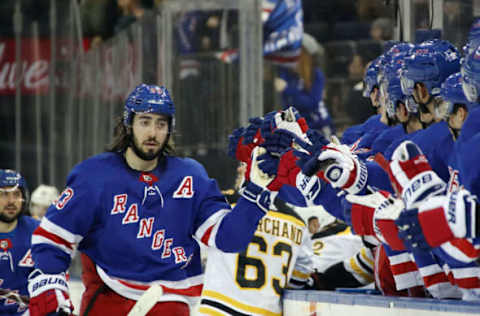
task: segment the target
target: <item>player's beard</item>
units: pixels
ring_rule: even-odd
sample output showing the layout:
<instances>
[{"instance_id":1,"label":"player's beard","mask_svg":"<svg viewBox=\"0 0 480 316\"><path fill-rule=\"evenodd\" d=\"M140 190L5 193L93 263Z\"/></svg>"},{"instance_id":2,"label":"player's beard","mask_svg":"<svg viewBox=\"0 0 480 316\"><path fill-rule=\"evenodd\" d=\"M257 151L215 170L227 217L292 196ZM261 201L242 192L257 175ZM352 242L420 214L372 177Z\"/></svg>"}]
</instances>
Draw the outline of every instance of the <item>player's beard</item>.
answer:
<instances>
[{"instance_id":1,"label":"player's beard","mask_svg":"<svg viewBox=\"0 0 480 316\"><path fill-rule=\"evenodd\" d=\"M17 208L17 212L16 214L12 216L8 216L2 212L0 214L0 222L3 222L8 224L13 222L17 220L21 215L22 214L21 210L18 210Z\"/></svg>"},{"instance_id":2,"label":"player's beard","mask_svg":"<svg viewBox=\"0 0 480 316\"><path fill-rule=\"evenodd\" d=\"M150 161L155 159L160 156L161 152L162 154L163 148L165 143L161 145L159 149L156 151L150 150L147 152L141 149L141 148L138 143L139 143L137 138L133 135L131 135L131 137L130 146L136 155L141 159L146 161Z\"/></svg>"}]
</instances>

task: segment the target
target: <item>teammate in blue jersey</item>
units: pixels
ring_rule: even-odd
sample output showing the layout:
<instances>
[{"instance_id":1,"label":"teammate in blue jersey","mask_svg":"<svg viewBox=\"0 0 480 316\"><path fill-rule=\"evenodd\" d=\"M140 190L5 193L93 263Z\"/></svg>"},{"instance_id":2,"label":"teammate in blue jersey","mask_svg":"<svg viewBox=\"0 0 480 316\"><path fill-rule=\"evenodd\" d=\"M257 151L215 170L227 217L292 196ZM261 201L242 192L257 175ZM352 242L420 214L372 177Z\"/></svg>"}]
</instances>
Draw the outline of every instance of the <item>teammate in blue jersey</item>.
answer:
<instances>
[{"instance_id":1,"label":"teammate in blue jersey","mask_svg":"<svg viewBox=\"0 0 480 316\"><path fill-rule=\"evenodd\" d=\"M271 207L270 191L263 185L269 178L259 176L257 154L253 151L248 181L236 206L232 209L218 189L216 181L210 178L202 166L193 159L176 157L169 139L174 130L175 107L165 87L141 84L127 97L122 119L116 127L116 134L109 151L92 157L75 166L68 177L66 187L55 204L49 208L32 238L32 253L36 270L29 276L30 316L42 316L54 312L72 313L64 273L69 266L75 247L82 254L82 280L86 289L82 297L80 315L125 315L138 309L149 310L149 315L189 315L189 304L197 299L201 293L203 280L198 242L225 252L238 252L243 250L250 241L259 221Z\"/></svg>"},{"instance_id":2,"label":"teammate in blue jersey","mask_svg":"<svg viewBox=\"0 0 480 316\"><path fill-rule=\"evenodd\" d=\"M31 254L31 237L33 232L38 225L38 221L28 216L22 215L26 210L28 203L28 191L25 180L20 174L12 170L4 169L0 171L0 288L4 289L23 296L28 295L27 288L27 282L28 276L33 270L33 262ZM23 315L27 308L27 304L3 298L0 301L0 315Z\"/></svg>"}]
</instances>

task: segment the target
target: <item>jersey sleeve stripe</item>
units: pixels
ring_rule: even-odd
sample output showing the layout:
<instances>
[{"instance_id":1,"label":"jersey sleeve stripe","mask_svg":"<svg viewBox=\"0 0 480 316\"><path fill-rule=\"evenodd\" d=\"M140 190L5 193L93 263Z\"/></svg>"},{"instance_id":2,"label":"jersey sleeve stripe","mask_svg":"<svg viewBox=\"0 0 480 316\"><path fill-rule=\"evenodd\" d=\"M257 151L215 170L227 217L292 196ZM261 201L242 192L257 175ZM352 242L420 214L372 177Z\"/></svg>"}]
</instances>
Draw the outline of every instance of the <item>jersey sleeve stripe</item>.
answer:
<instances>
[{"instance_id":1,"label":"jersey sleeve stripe","mask_svg":"<svg viewBox=\"0 0 480 316\"><path fill-rule=\"evenodd\" d=\"M49 240L54 244L61 246L63 246L69 249L69 251L73 251L73 244L62 238L53 233L47 231L40 226L34 232L33 236L39 236Z\"/></svg>"},{"instance_id":2,"label":"jersey sleeve stripe","mask_svg":"<svg viewBox=\"0 0 480 316\"><path fill-rule=\"evenodd\" d=\"M212 224L212 227L211 225L203 235L201 239L201 242L206 245L208 246L208 244L209 238L214 227Z\"/></svg>"},{"instance_id":3,"label":"jersey sleeve stripe","mask_svg":"<svg viewBox=\"0 0 480 316\"><path fill-rule=\"evenodd\" d=\"M40 227L41 227L47 231L58 236L63 239L72 244L78 243L84 238L80 235L72 233L64 228L63 228L52 222L45 217L44 217L40 223Z\"/></svg>"},{"instance_id":4,"label":"jersey sleeve stripe","mask_svg":"<svg viewBox=\"0 0 480 316\"><path fill-rule=\"evenodd\" d=\"M360 266L366 271L369 273L373 274L373 265L374 264L370 265L362 260L362 258L361 254L357 254L356 258L359 265Z\"/></svg>"},{"instance_id":5,"label":"jersey sleeve stripe","mask_svg":"<svg viewBox=\"0 0 480 316\"><path fill-rule=\"evenodd\" d=\"M218 231L218 227L221 221L221 219L231 210L223 209L222 209L213 214L202 223L198 228L195 233L195 238L196 236L198 240L201 240L205 244L209 246L214 246L210 244L213 239L214 242L216 233ZM207 233L207 231L210 231L210 235L207 239L209 243L206 243L202 240L206 239L205 236ZM215 227L212 230L212 226L217 226Z\"/></svg>"},{"instance_id":6,"label":"jersey sleeve stripe","mask_svg":"<svg viewBox=\"0 0 480 316\"><path fill-rule=\"evenodd\" d=\"M356 274L368 283L373 281L373 277L372 275L365 272L357 263L354 256L350 260L350 266L355 274Z\"/></svg>"},{"instance_id":7,"label":"jersey sleeve stripe","mask_svg":"<svg viewBox=\"0 0 480 316\"><path fill-rule=\"evenodd\" d=\"M229 314L219 312L208 306L200 306L198 309L200 315L219 316L225 316Z\"/></svg>"},{"instance_id":8,"label":"jersey sleeve stripe","mask_svg":"<svg viewBox=\"0 0 480 316\"><path fill-rule=\"evenodd\" d=\"M33 236L32 234L32 245L45 244L51 245L61 250L71 256L73 256L73 249L61 244L55 242L50 239L38 234L34 234Z\"/></svg>"},{"instance_id":9,"label":"jersey sleeve stripe","mask_svg":"<svg viewBox=\"0 0 480 316\"><path fill-rule=\"evenodd\" d=\"M466 263L468 263L474 261L476 257L472 257L473 251L478 251L473 248L469 250L468 250L464 248L465 246L458 243L458 242L455 244L451 242L447 242L443 244L439 247L448 255L456 260ZM467 243L467 241L464 242Z\"/></svg>"},{"instance_id":10,"label":"jersey sleeve stripe","mask_svg":"<svg viewBox=\"0 0 480 316\"><path fill-rule=\"evenodd\" d=\"M365 247L363 248L362 248L360 252L361 260L363 261L371 267L375 266L374 265L374 262L371 253L372 252L368 250L368 254L367 252L367 248Z\"/></svg>"},{"instance_id":11,"label":"jersey sleeve stripe","mask_svg":"<svg viewBox=\"0 0 480 316\"><path fill-rule=\"evenodd\" d=\"M292 274L292 278L293 277L297 279L301 279L305 280L308 279L309 275L298 270L293 270Z\"/></svg>"},{"instance_id":12,"label":"jersey sleeve stripe","mask_svg":"<svg viewBox=\"0 0 480 316\"><path fill-rule=\"evenodd\" d=\"M231 306L244 311L248 312L248 315L254 314L261 315L275 316L279 316L282 314L272 312L268 310L254 306L251 306L240 302L230 297L215 291L210 290L206 290L202 292L202 297L207 297L217 302L220 301ZM204 302L202 299L202 305Z\"/></svg>"}]
</instances>

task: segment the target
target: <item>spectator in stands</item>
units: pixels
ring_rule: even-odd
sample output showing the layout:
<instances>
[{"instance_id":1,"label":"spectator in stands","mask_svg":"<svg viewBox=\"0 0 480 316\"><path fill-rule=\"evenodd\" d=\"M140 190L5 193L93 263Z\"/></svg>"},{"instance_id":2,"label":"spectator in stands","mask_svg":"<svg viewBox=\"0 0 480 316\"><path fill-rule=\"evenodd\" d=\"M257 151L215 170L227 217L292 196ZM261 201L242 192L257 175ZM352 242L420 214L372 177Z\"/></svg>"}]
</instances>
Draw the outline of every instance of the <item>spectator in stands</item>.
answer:
<instances>
[{"instance_id":1,"label":"spectator in stands","mask_svg":"<svg viewBox=\"0 0 480 316\"><path fill-rule=\"evenodd\" d=\"M317 216L310 216L308 219L308 229L309 231L312 235L319 231L320 227L320 225L319 220Z\"/></svg>"},{"instance_id":2,"label":"spectator in stands","mask_svg":"<svg viewBox=\"0 0 480 316\"><path fill-rule=\"evenodd\" d=\"M344 104L345 111L352 121L352 124L359 124L365 122L370 116L375 114L375 110L371 105L368 99L362 97L363 85L363 78L368 62L367 57L359 52L354 54L348 68L349 72L349 81L351 88Z\"/></svg>"},{"instance_id":3,"label":"spectator in stands","mask_svg":"<svg viewBox=\"0 0 480 316\"><path fill-rule=\"evenodd\" d=\"M326 106L323 100L324 94L325 77L322 70L318 66L318 55L320 51L320 45L313 37L308 34L304 33L301 53L299 61L294 69L282 68L279 71L279 78L275 79L275 89L282 94L282 105L285 109L290 106L295 106L299 111L301 116L305 118L310 128L313 128L321 132L327 137L334 133L334 126Z\"/></svg>"},{"instance_id":4,"label":"spectator in stands","mask_svg":"<svg viewBox=\"0 0 480 316\"><path fill-rule=\"evenodd\" d=\"M45 215L47 209L57 198L59 194L57 187L41 184L34 190L31 197L30 212L33 217L40 219Z\"/></svg>"},{"instance_id":5,"label":"spectator in stands","mask_svg":"<svg viewBox=\"0 0 480 316\"><path fill-rule=\"evenodd\" d=\"M390 18L378 18L372 23L370 31L370 35L372 39L379 41L383 41L392 40L393 36L393 22Z\"/></svg>"}]
</instances>

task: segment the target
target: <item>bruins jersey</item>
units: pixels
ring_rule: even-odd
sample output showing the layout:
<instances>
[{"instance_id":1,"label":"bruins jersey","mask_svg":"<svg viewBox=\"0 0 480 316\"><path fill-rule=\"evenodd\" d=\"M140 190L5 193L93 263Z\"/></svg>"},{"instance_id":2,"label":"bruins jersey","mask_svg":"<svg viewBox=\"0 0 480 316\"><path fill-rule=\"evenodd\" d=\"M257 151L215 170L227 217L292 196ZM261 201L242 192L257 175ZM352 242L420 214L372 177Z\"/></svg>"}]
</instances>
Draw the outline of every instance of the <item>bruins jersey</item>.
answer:
<instances>
[{"instance_id":1,"label":"bruins jersey","mask_svg":"<svg viewBox=\"0 0 480 316\"><path fill-rule=\"evenodd\" d=\"M301 288L305 285L312 270L312 255L311 240L305 224L298 215L275 211L270 211L260 221L252 240L245 251L238 253L225 253L212 248L208 249L204 284L198 314L207 315L282 315L281 294L286 287L295 288Z\"/></svg>"},{"instance_id":2,"label":"bruins jersey","mask_svg":"<svg viewBox=\"0 0 480 316\"><path fill-rule=\"evenodd\" d=\"M362 247L363 243L360 237L351 233L350 227L343 223L335 222L323 228L323 230L312 235L313 251L315 255L313 258L314 267L316 271L322 273L331 266L346 259L356 255Z\"/></svg>"}]
</instances>

